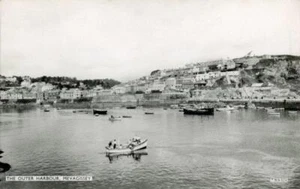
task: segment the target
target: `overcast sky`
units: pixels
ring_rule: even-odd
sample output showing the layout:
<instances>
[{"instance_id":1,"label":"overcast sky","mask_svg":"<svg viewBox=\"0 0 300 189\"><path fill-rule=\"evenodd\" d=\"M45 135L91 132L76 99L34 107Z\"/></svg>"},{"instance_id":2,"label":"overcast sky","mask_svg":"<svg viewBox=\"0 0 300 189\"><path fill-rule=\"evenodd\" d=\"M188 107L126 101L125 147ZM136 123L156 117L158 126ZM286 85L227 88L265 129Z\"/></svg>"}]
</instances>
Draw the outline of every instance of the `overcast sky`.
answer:
<instances>
[{"instance_id":1,"label":"overcast sky","mask_svg":"<svg viewBox=\"0 0 300 189\"><path fill-rule=\"evenodd\" d=\"M229 57L233 58L243 56L252 50L254 54L291 54L300 55L300 0L242 0L238 1L178 0L151 0L147 1L135 0L20 0L1 0L1 74L6 76L17 75L28 75L34 77L45 75L54 76L69 76L81 79L110 78L125 81L147 75L156 69L183 67L186 63L203 61Z\"/></svg>"}]
</instances>

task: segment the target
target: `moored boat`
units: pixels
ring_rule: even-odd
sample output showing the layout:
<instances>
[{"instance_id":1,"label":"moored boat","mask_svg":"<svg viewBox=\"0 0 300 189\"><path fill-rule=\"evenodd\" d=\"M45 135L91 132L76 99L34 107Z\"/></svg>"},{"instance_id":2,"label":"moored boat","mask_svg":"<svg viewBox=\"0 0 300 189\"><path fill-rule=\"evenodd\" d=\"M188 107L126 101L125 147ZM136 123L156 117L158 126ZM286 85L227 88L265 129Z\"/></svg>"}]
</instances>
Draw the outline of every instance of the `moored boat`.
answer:
<instances>
[{"instance_id":1,"label":"moored boat","mask_svg":"<svg viewBox=\"0 0 300 189\"><path fill-rule=\"evenodd\" d=\"M298 113L297 111L288 111L289 114L293 114L294 115Z\"/></svg>"},{"instance_id":2,"label":"moored boat","mask_svg":"<svg viewBox=\"0 0 300 189\"><path fill-rule=\"evenodd\" d=\"M184 108L183 110L184 114L193 115L214 115L214 108Z\"/></svg>"},{"instance_id":3,"label":"moored boat","mask_svg":"<svg viewBox=\"0 0 300 189\"><path fill-rule=\"evenodd\" d=\"M145 114L152 115L150 114L154 114L154 112L145 112Z\"/></svg>"},{"instance_id":4,"label":"moored boat","mask_svg":"<svg viewBox=\"0 0 300 189\"><path fill-rule=\"evenodd\" d=\"M125 115L121 117L125 118L132 118L132 116L131 116L130 116Z\"/></svg>"},{"instance_id":5,"label":"moored boat","mask_svg":"<svg viewBox=\"0 0 300 189\"><path fill-rule=\"evenodd\" d=\"M113 116L108 119L111 121L121 121L122 118L120 117L113 117Z\"/></svg>"},{"instance_id":6,"label":"moored boat","mask_svg":"<svg viewBox=\"0 0 300 189\"><path fill-rule=\"evenodd\" d=\"M275 111L275 109L267 109L267 111L268 115L275 116L280 116L280 113Z\"/></svg>"},{"instance_id":7,"label":"moored boat","mask_svg":"<svg viewBox=\"0 0 300 189\"><path fill-rule=\"evenodd\" d=\"M231 111L236 110L234 108L230 106L227 106L222 108L218 108L215 110L220 111Z\"/></svg>"},{"instance_id":8,"label":"moored boat","mask_svg":"<svg viewBox=\"0 0 300 189\"><path fill-rule=\"evenodd\" d=\"M179 105L175 104L174 105L170 105L170 108L173 109L178 109L179 107Z\"/></svg>"},{"instance_id":9,"label":"moored boat","mask_svg":"<svg viewBox=\"0 0 300 189\"><path fill-rule=\"evenodd\" d=\"M50 112L50 109L46 109L48 108L44 109L44 112Z\"/></svg>"},{"instance_id":10,"label":"moored boat","mask_svg":"<svg viewBox=\"0 0 300 189\"><path fill-rule=\"evenodd\" d=\"M127 106L126 109L136 109L136 106Z\"/></svg>"},{"instance_id":11,"label":"moored boat","mask_svg":"<svg viewBox=\"0 0 300 189\"><path fill-rule=\"evenodd\" d=\"M280 113L278 112L268 112L268 115L273 116L280 116Z\"/></svg>"},{"instance_id":12,"label":"moored boat","mask_svg":"<svg viewBox=\"0 0 300 189\"><path fill-rule=\"evenodd\" d=\"M101 115L99 114L103 115L106 115L107 114L107 110L97 109L93 109L93 114L96 115L96 114Z\"/></svg>"}]
</instances>

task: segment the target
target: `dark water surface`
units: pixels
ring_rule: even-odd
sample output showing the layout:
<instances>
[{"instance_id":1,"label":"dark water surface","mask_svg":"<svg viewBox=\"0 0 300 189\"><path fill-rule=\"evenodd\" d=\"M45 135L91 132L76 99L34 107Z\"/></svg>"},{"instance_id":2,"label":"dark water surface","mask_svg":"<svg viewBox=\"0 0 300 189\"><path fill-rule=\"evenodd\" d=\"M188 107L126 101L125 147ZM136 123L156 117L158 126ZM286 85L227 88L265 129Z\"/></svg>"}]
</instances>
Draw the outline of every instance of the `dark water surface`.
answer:
<instances>
[{"instance_id":1,"label":"dark water surface","mask_svg":"<svg viewBox=\"0 0 300 189\"><path fill-rule=\"evenodd\" d=\"M290 114L282 111L280 117L268 116L264 110L241 110L233 113L223 112L217 112L212 117L186 116L176 110L165 110L157 108L152 110L155 115L145 115L143 109L130 110L124 109L115 109L109 110L109 114L120 115L129 115L133 117L114 122L108 121L108 116L100 116L96 117L91 114L77 113L72 113L72 110L59 110L53 109L46 113L39 109L19 111L2 111L0 115L0 148L5 152L0 160L11 165L11 169L5 173L0 173L0 188L95 188L255 188L300 188L300 114ZM116 138L123 143L135 135L149 139L147 153L149 154L136 157L126 156L110 159L105 156L105 147L109 140ZM17 176L43 175L92 175L94 180L90 182L6 182L4 176ZM288 182L270 182L271 178L280 179L288 179Z\"/></svg>"}]
</instances>

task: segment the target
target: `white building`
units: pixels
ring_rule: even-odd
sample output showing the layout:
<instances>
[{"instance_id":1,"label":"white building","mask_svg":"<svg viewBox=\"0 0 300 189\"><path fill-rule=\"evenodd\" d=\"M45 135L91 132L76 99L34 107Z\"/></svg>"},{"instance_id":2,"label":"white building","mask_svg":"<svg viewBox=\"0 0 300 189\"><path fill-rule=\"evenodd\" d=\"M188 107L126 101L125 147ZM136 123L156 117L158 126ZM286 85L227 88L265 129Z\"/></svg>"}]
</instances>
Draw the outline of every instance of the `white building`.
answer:
<instances>
[{"instance_id":1,"label":"white building","mask_svg":"<svg viewBox=\"0 0 300 189\"><path fill-rule=\"evenodd\" d=\"M63 90L60 94L60 98L63 99L76 99L81 97L81 92L80 90L76 88L77 89Z\"/></svg>"},{"instance_id":2,"label":"white building","mask_svg":"<svg viewBox=\"0 0 300 189\"><path fill-rule=\"evenodd\" d=\"M176 87L176 79L174 78L168 78L167 80L166 78L165 84L167 87L171 87L172 88Z\"/></svg>"},{"instance_id":3,"label":"white building","mask_svg":"<svg viewBox=\"0 0 300 189\"><path fill-rule=\"evenodd\" d=\"M122 86L114 86L112 89L114 93L118 94L122 94L126 93L126 88Z\"/></svg>"},{"instance_id":4,"label":"white building","mask_svg":"<svg viewBox=\"0 0 300 189\"><path fill-rule=\"evenodd\" d=\"M5 81L14 82L18 81L17 80L17 78L15 77L6 77Z\"/></svg>"}]
</instances>

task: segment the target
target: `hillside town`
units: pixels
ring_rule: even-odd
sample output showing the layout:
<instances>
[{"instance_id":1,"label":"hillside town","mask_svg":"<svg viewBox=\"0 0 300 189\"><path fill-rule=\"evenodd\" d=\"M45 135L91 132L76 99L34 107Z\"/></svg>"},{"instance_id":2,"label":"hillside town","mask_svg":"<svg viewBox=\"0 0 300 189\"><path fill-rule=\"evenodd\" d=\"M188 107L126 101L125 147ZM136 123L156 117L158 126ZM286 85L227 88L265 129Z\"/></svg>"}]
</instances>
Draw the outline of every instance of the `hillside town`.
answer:
<instances>
[{"instance_id":1,"label":"hillside town","mask_svg":"<svg viewBox=\"0 0 300 189\"><path fill-rule=\"evenodd\" d=\"M293 81L298 79L300 71L300 58L295 56L285 55L271 55L255 56L250 53L243 57L232 59L222 59L211 61L186 64L184 67L174 69L154 70L148 75L132 81L121 83L110 88L104 88L101 84L89 89L82 81L77 86L67 87L58 87L58 85L45 82L33 82L29 76L22 76L22 81L19 86L6 86L2 83L8 83L12 84L18 82L18 78L1 76L0 79L1 86L0 97L1 104L12 103L26 103L31 102L40 103L45 102L58 103L56 102L71 103L85 101L91 101L96 103L107 102L132 102L134 103L146 101L162 103L166 101L173 102L182 101L190 99L273 99L295 99L299 98L299 88L293 86Z\"/></svg>"}]
</instances>

